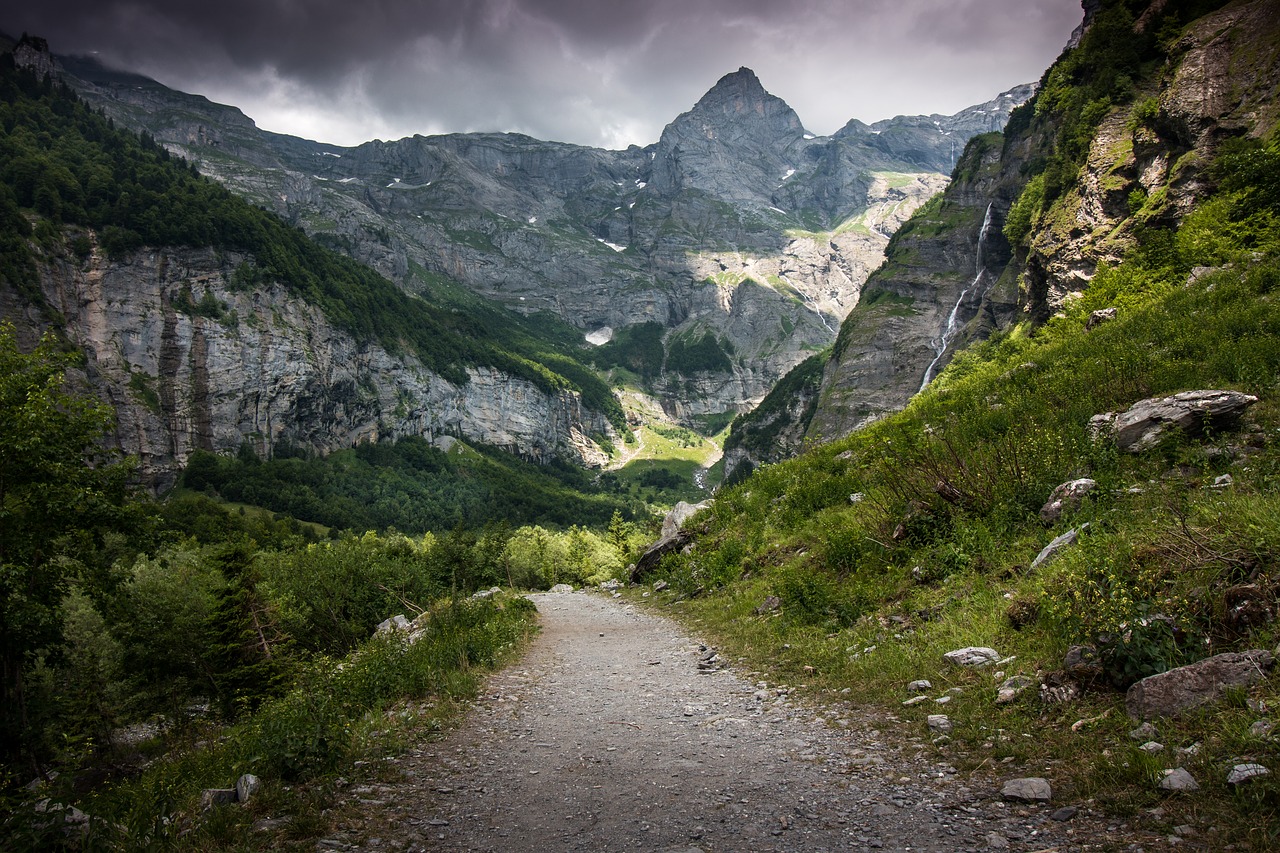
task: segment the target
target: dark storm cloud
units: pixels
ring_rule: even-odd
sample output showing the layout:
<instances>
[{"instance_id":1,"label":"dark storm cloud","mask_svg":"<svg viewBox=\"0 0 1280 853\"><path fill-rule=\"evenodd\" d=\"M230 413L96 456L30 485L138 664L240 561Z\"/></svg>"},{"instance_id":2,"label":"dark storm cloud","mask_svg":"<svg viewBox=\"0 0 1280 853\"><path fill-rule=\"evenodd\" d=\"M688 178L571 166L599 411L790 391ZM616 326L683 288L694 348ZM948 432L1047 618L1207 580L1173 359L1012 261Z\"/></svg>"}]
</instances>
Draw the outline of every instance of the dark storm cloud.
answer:
<instances>
[{"instance_id":1,"label":"dark storm cloud","mask_svg":"<svg viewBox=\"0 0 1280 853\"><path fill-rule=\"evenodd\" d=\"M1081 17L1077 0L624 0L367 0L200 0L52 0L18 3L0 0L0 30L44 35L57 53L95 53L105 61L242 108L263 127L346 144L410 134L473 130L512 130L546 138L613 147L655 141L663 125L690 105L721 76L745 64L755 70L766 87L793 106L811 131L829 134L854 116L869 121L901 113L950 112L992 96L1008 86L1038 78Z\"/></svg>"}]
</instances>

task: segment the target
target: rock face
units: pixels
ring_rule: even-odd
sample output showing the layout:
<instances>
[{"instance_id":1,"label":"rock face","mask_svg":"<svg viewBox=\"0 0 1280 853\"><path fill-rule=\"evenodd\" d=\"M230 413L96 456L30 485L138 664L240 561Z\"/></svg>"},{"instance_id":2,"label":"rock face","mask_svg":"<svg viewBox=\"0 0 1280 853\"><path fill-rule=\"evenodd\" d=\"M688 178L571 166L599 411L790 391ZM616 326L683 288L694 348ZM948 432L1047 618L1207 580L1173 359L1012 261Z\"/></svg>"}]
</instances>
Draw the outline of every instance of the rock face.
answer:
<instances>
[{"instance_id":1,"label":"rock face","mask_svg":"<svg viewBox=\"0 0 1280 853\"><path fill-rule=\"evenodd\" d=\"M1117 448L1125 452L1137 453L1154 446L1166 435L1175 432L1195 436L1210 428L1217 429L1232 425L1259 398L1241 392L1213 390L1185 391L1168 397L1143 400L1136 403L1123 413L1107 413L1093 417L1089 425L1095 435L1110 435Z\"/></svg>"},{"instance_id":2,"label":"rock face","mask_svg":"<svg viewBox=\"0 0 1280 853\"><path fill-rule=\"evenodd\" d=\"M1182 711L1216 700L1228 687L1248 685L1264 679L1274 664L1273 654L1264 650L1254 650L1249 652L1220 654L1199 662L1145 678L1130 687L1126 696L1126 709L1131 716L1138 719L1174 715Z\"/></svg>"},{"instance_id":3,"label":"rock face","mask_svg":"<svg viewBox=\"0 0 1280 853\"><path fill-rule=\"evenodd\" d=\"M363 442L414 435L435 440L456 435L499 446L531 459L566 456L587 464L604 458L588 435L612 432L603 417L585 408L575 392L546 393L531 383L485 367L469 367L467 383L456 386L427 370L411 356L393 356L377 344L360 344L328 323L319 309L289 297L279 285L244 293L228 285L241 257L197 250L143 251L121 261L110 261L95 251L86 262L49 263L40 272L45 303L61 316L66 337L88 354L83 377L117 411L116 446L139 459L144 476L158 489L170 486L194 449L233 453L247 440L262 457L284 442L324 453ZM23 332L35 336L43 321L41 313L14 291L0 288L0 316L17 319ZM210 293L225 307L222 321L182 312L182 295Z\"/></svg>"},{"instance_id":4,"label":"rock face","mask_svg":"<svg viewBox=\"0 0 1280 853\"><path fill-rule=\"evenodd\" d=\"M520 313L552 312L596 341L647 321L662 324L667 353L710 335L725 357L710 365L667 359L647 390L661 399L668 414L689 423L710 414L748 410L793 366L832 343L840 322L857 301L864 279L881 261L888 236L925 200L940 190L968 136L1003 125L1010 111L1031 94L1025 85L953 116L900 117L870 126L855 121L829 138L808 134L791 107L768 93L748 68L726 75L692 109L673 120L655 145L608 151L534 139L516 134L451 134L342 148L259 131L237 110L169 90L148 78L109 71L89 60L62 58L70 84L118 121L146 131L226 185L373 267L412 292L457 283Z\"/></svg>"},{"instance_id":5,"label":"rock face","mask_svg":"<svg viewBox=\"0 0 1280 853\"><path fill-rule=\"evenodd\" d=\"M819 402L806 435L810 441L831 441L904 406L965 344L1021 321L1043 322L1089 284L1100 264L1116 264L1131 244L1139 220L1130 208L1130 198L1147 197L1162 226L1177 224L1209 189L1204 170L1222 139L1243 134L1265 134L1280 118L1273 94L1280 82L1280 20L1267 0L1251 0L1214 11L1190 25L1159 75L1142 84L1152 86L1156 116L1136 127L1129 106L1115 109L1101 119L1078 177L1014 251L1000 232L1048 140L1027 113L1013 123L1005 139L979 136L971 140L943 197L895 235L886 252L888 262L865 283L859 304L846 319L822 379ZM1097 3L1085 2L1087 17L1097 10Z\"/></svg>"}]
</instances>

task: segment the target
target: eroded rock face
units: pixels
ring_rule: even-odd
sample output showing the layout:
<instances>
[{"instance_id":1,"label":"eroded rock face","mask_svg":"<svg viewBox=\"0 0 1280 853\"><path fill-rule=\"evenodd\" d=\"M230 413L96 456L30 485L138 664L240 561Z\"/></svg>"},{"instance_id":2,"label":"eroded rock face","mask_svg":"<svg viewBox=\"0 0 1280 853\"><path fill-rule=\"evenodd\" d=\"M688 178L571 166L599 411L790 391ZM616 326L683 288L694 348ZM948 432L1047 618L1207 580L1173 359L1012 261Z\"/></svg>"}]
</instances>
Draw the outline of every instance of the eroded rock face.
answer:
<instances>
[{"instance_id":1,"label":"eroded rock face","mask_svg":"<svg viewBox=\"0 0 1280 853\"><path fill-rule=\"evenodd\" d=\"M264 457L283 441L323 453L360 443L413 435L427 437L460 436L499 446L533 460L564 456L589 464L605 459L588 435L611 433L607 422L569 391L554 394L485 366L468 367L468 383L453 386L410 356L393 356L376 343L361 343L330 325L318 309L292 298L278 285L252 292L234 291L228 283L240 257L195 250L144 250L116 263L95 252L85 264L59 263L42 269L41 283L45 300L63 319L66 336L88 354L83 377L118 413L114 442L123 452L137 456L144 476L159 489L170 486L194 449L234 453L246 440ZM38 310L8 289L0 291L0 315L19 320L19 326L33 337L44 322ZM206 291L225 306L222 321L182 312L180 293L198 302Z\"/></svg>"},{"instance_id":2,"label":"eroded rock face","mask_svg":"<svg viewBox=\"0 0 1280 853\"><path fill-rule=\"evenodd\" d=\"M1270 652L1263 650L1253 650L1248 652L1220 654L1199 662L1145 678L1130 687L1126 696L1126 709L1132 717L1140 719L1174 715L1188 709L1217 700L1227 688L1251 684L1264 679L1273 666L1274 658Z\"/></svg>"}]
</instances>

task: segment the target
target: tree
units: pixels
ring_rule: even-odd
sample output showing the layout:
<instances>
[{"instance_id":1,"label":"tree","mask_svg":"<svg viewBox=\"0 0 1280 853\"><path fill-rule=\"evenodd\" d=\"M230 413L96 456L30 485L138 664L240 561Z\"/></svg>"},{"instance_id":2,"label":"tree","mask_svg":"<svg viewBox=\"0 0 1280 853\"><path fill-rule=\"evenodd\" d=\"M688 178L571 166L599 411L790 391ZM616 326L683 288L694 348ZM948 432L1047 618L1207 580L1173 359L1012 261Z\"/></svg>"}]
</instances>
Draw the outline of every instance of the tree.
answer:
<instances>
[{"instance_id":1,"label":"tree","mask_svg":"<svg viewBox=\"0 0 1280 853\"><path fill-rule=\"evenodd\" d=\"M78 354L63 350L52 335L45 335L29 355L20 351L12 323L0 323L0 759L10 761L24 753L33 757L24 676L41 651L56 652L62 641L61 605L76 579L100 586L103 578L94 578L83 555L100 547L102 532L122 526L128 467L114 459L97 444L113 422L110 408L99 402L65 392L64 372L76 363Z\"/></svg>"}]
</instances>

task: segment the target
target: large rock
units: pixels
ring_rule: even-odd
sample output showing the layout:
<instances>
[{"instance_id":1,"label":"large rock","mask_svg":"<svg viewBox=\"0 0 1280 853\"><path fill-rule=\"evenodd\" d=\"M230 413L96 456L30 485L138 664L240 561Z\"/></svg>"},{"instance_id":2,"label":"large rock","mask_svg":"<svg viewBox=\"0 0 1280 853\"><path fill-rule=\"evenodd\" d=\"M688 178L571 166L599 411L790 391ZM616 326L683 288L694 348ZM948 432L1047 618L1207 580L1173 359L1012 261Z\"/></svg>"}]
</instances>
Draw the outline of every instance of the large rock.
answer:
<instances>
[{"instance_id":1,"label":"large rock","mask_svg":"<svg viewBox=\"0 0 1280 853\"><path fill-rule=\"evenodd\" d=\"M1126 696L1126 709L1131 716L1138 719L1174 715L1186 710L1218 699L1227 688L1249 685L1264 679L1274 664L1273 653L1263 650L1253 650L1249 652L1220 654L1199 662L1145 678L1130 687Z\"/></svg>"},{"instance_id":2,"label":"large rock","mask_svg":"<svg viewBox=\"0 0 1280 853\"><path fill-rule=\"evenodd\" d=\"M686 522L701 510L709 507L713 503L709 500L693 504L682 501L677 502L673 509L664 516L661 531L661 538L667 538L673 536L683 527Z\"/></svg>"},{"instance_id":3,"label":"large rock","mask_svg":"<svg viewBox=\"0 0 1280 853\"><path fill-rule=\"evenodd\" d=\"M1080 478L1061 484L1055 488L1046 504L1040 510L1039 516L1044 525L1051 525L1057 522L1065 512L1078 509L1086 495L1097 487L1097 482L1089 478Z\"/></svg>"},{"instance_id":4,"label":"large rock","mask_svg":"<svg viewBox=\"0 0 1280 853\"><path fill-rule=\"evenodd\" d=\"M993 664L1001 659L1000 653L990 647L966 647L945 653L943 658L951 664L966 667L979 667Z\"/></svg>"},{"instance_id":5,"label":"large rock","mask_svg":"<svg viewBox=\"0 0 1280 853\"><path fill-rule=\"evenodd\" d=\"M1153 446L1165 436L1176 431L1192 436L1201 434L1208 429L1220 429L1231 425L1252 405L1257 402L1257 397L1240 392L1220 390L1184 391L1167 397L1146 399L1136 403L1123 413L1111 412L1095 416L1090 421L1091 432L1100 437L1109 433L1118 449L1136 454Z\"/></svg>"},{"instance_id":6,"label":"large rock","mask_svg":"<svg viewBox=\"0 0 1280 853\"><path fill-rule=\"evenodd\" d=\"M1052 797L1052 792L1050 784L1046 779L1039 777L1029 777L1010 780L1004 784L1001 794L1004 799L1026 802L1048 802Z\"/></svg>"}]
</instances>

